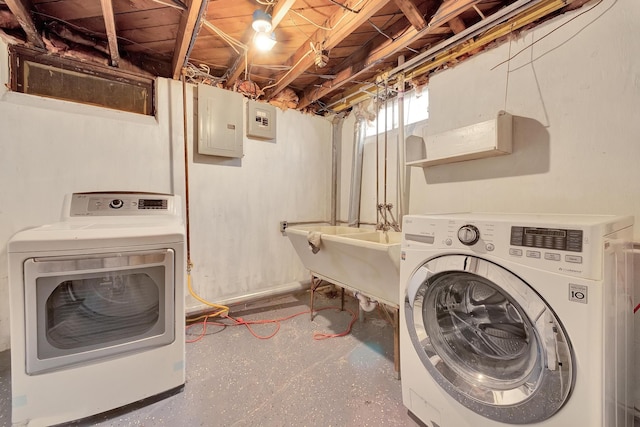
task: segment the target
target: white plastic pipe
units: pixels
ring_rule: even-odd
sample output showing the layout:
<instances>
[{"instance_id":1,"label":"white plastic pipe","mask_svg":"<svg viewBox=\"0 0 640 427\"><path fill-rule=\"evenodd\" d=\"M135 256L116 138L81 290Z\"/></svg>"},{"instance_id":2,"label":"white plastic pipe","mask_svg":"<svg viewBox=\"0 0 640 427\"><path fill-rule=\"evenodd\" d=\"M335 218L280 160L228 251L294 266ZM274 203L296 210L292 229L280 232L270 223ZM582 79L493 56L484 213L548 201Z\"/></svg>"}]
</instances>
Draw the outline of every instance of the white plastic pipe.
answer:
<instances>
[{"instance_id":1,"label":"white plastic pipe","mask_svg":"<svg viewBox=\"0 0 640 427\"><path fill-rule=\"evenodd\" d=\"M354 295L359 301L360 306L364 312L370 312L374 310L378 304L378 302L369 298L362 294L355 291Z\"/></svg>"}]
</instances>

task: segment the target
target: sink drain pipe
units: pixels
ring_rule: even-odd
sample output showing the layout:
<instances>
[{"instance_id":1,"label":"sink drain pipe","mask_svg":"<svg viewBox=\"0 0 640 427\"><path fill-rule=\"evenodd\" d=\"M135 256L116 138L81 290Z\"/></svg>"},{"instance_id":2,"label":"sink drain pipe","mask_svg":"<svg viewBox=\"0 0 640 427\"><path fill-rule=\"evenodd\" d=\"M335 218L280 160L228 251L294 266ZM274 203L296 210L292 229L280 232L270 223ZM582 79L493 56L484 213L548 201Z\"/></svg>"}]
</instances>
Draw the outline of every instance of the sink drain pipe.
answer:
<instances>
[{"instance_id":1,"label":"sink drain pipe","mask_svg":"<svg viewBox=\"0 0 640 427\"><path fill-rule=\"evenodd\" d=\"M378 301L372 299L356 291L353 296L358 299L359 303L359 320L360 322L364 321L364 312L370 312L374 310L378 305Z\"/></svg>"}]
</instances>

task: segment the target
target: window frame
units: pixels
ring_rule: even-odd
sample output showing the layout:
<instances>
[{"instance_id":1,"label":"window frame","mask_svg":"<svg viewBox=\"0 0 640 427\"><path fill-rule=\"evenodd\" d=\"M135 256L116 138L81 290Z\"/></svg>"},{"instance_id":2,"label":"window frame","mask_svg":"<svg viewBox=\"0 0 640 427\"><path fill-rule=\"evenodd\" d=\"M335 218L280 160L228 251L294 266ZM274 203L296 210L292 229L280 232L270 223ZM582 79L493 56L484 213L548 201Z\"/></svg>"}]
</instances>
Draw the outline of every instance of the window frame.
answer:
<instances>
[{"instance_id":1,"label":"window frame","mask_svg":"<svg viewBox=\"0 0 640 427\"><path fill-rule=\"evenodd\" d=\"M125 71L104 67L97 64L83 62L68 58L61 57L47 52L16 45L9 45L9 89L14 92L28 95L45 97L78 104L96 106L112 110L147 116L156 116L156 95L155 78L139 75ZM99 103L92 103L71 98L43 95L25 92L23 87L24 71L24 62L31 62L59 69L63 72L73 72L96 78L112 81L128 85L141 87L147 90L148 95L145 105L145 111L133 111Z\"/></svg>"}]
</instances>

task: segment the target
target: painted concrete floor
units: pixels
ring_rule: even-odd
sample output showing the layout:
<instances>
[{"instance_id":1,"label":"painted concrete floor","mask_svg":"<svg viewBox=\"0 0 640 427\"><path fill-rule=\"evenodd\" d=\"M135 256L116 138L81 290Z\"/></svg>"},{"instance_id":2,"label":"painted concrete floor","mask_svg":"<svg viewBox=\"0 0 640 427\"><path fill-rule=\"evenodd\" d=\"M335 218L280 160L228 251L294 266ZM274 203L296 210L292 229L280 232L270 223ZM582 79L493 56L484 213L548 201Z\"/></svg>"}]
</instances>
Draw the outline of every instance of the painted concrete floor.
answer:
<instances>
[{"instance_id":1,"label":"painted concrete floor","mask_svg":"<svg viewBox=\"0 0 640 427\"><path fill-rule=\"evenodd\" d=\"M230 315L250 320L280 318L302 312L307 313L281 323L281 329L273 338L266 340L256 339L243 325L225 328L209 326L205 337L198 342L187 344L187 382L183 391L158 402L139 407L130 407L110 412L73 424L79 426L358 426L414 426L421 425L411 417L402 403L400 381L396 378L393 362L393 327L380 310L365 314L364 322L356 321L350 334L343 337L320 340L312 339L315 332L339 333L345 330L352 318L350 312L335 310L319 310L311 322L309 314L309 293L301 294L232 307ZM8 351L0 354L0 426L10 426L10 364ZM314 308L340 307L340 295L333 292L317 292ZM275 325L255 325L255 332L262 335L272 334ZM346 297L344 306L357 315L357 303L352 297ZM201 331L201 326L194 326L188 333L188 338L195 338Z\"/></svg>"}]
</instances>

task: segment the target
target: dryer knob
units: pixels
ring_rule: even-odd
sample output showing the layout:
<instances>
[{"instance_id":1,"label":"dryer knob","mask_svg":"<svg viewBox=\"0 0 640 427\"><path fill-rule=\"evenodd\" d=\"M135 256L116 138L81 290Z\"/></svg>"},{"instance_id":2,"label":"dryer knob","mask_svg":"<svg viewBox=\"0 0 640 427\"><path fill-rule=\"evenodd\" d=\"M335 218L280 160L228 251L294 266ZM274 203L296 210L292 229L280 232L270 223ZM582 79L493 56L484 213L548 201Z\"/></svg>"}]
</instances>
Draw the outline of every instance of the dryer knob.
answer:
<instances>
[{"instance_id":1,"label":"dryer knob","mask_svg":"<svg viewBox=\"0 0 640 427\"><path fill-rule=\"evenodd\" d=\"M119 209L123 207L124 203L121 199L114 199L110 202L109 206L114 209Z\"/></svg>"},{"instance_id":2,"label":"dryer knob","mask_svg":"<svg viewBox=\"0 0 640 427\"><path fill-rule=\"evenodd\" d=\"M474 244L478 241L480 237L480 233L477 227L472 225L468 224L461 227L458 231L458 240L465 245L470 246Z\"/></svg>"}]
</instances>

